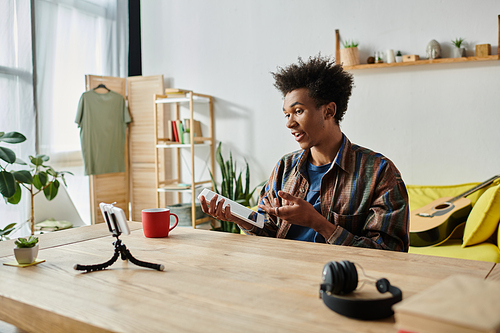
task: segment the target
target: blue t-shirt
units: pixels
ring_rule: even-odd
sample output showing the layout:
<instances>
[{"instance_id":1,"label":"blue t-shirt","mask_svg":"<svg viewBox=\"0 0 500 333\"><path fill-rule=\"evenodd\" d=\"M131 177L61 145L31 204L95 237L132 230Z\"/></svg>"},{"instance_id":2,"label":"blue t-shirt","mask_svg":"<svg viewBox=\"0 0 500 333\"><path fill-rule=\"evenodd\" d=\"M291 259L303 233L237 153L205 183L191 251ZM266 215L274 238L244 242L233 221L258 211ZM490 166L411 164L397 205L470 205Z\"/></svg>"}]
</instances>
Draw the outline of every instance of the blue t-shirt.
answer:
<instances>
[{"instance_id":1,"label":"blue t-shirt","mask_svg":"<svg viewBox=\"0 0 500 333\"><path fill-rule=\"evenodd\" d=\"M313 206L321 215L321 201L320 197L321 181L324 174L330 169L331 163L320 166L316 166L308 162L306 178L307 177L310 185L305 200L313 205ZM286 236L287 239L291 239L304 241L325 243L324 237L311 228L292 224Z\"/></svg>"}]
</instances>

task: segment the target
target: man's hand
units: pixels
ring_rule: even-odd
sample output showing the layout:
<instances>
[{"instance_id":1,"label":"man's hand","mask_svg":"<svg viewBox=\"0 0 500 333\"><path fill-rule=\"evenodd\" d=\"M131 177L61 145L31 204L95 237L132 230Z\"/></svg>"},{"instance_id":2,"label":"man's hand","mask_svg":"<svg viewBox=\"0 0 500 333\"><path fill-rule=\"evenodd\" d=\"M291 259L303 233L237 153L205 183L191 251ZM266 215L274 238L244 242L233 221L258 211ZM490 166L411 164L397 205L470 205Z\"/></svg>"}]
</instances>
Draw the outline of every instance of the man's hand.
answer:
<instances>
[{"instance_id":1,"label":"man's hand","mask_svg":"<svg viewBox=\"0 0 500 333\"><path fill-rule=\"evenodd\" d=\"M306 201L282 191L279 191L277 195L283 199L283 204L281 207L277 198L275 198L272 203L266 199L262 200L264 204L259 204L259 207L269 214L280 218L291 224L303 226L311 228L323 235L326 239L330 237L335 230L335 225L331 223L316 210L313 205Z\"/></svg>"},{"instance_id":2,"label":"man's hand","mask_svg":"<svg viewBox=\"0 0 500 333\"><path fill-rule=\"evenodd\" d=\"M214 195L211 200L207 203L205 196L200 196L200 202L203 212L211 216L216 219L226 221L237 223L240 227L246 230L252 229L253 225L249 223L236 218L231 214L231 209L229 204L224 209L223 207L224 199L221 199L217 204L218 195Z\"/></svg>"}]
</instances>

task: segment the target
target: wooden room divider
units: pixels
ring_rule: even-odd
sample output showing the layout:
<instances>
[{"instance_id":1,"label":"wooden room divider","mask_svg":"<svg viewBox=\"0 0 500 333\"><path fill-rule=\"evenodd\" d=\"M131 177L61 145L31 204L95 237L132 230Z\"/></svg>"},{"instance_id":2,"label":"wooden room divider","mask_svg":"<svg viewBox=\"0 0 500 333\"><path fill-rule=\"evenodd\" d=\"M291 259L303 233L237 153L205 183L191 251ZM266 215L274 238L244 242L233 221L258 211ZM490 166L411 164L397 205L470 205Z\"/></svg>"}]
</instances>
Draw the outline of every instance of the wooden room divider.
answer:
<instances>
[{"instance_id":1,"label":"wooden room divider","mask_svg":"<svg viewBox=\"0 0 500 333\"><path fill-rule=\"evenodd\" d=\"M117 206L123 209L128 219L135 221L142 221L141 214L142 209L156 207L155 159L154 132L154 122L153 118L154 106L154 94L161 94L164 90L162 75L144 77L140 76L125 78L90 75L86 75L86 86L87 90L95 88L102 83L109 89L121 94L128 102L128 107L132 121L128 127L125 153L126 165L126 171L121 173L112 173L89 176L91 216L91 224L104 223L99 207L100 202L110 203L115 202Z\"/></svg>"}]
</instances>

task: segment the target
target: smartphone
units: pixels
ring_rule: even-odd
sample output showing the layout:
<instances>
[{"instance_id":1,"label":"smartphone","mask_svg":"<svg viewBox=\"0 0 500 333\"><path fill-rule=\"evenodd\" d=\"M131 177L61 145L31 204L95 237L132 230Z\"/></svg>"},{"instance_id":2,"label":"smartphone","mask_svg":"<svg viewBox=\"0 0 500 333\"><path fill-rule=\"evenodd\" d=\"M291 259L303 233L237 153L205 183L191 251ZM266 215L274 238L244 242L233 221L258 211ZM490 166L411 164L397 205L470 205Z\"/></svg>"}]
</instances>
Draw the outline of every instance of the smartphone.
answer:
<instances>
[{"instance_id":1,"label":"smartphone","mask_svg":"<svg viewBox=\"0 0 500 333\"><path fill-rule=\"evenodd\" d=\"M225 207L229 204L230 205L231 213L234 217L243 221L247 222L260 228L263 228L264 224L265 216L250 209L221 195L214 192L208 189L204 189L198 197L199 200L202 195L209 201L217 194L218 195L217 204L221 199L225 200L223 207Z\"/></svg>"},{"instance_id":2,"label":"smartphone","mask_svg":"<svg viewBox=\"0 0 500 333\"><path fill-rule=\"evenodd\" d=\"M117 235L122 234L129 235L130 231L124 211L120 208L116 207L112 204L100 203L99 206L101 210L102 214L110 232Z\"/></svg>"}]
</instances>

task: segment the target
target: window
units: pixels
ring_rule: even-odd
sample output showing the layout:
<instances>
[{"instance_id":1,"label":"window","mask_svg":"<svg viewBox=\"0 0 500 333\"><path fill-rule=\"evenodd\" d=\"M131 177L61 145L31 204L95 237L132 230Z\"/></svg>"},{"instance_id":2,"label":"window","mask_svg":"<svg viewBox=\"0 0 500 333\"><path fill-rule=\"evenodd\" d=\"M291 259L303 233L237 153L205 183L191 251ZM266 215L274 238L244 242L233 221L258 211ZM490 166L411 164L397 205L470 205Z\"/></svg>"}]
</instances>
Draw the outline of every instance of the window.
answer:
<instances>
[{"instance_id":1,"label":"window","mask_svg":"<svg viewBox=\"0 0 500 333\"><path fill-rule=\"evenodd\" d=\"M90 223L89 183L87 177L83 176L83 163L80 149L79 130L74 121L80 96L85 90L85 74L126 77L128 65L128 2L124 0L1 0L0 5L0 79L0 131L19 131L29 139L26 143L9 146L24 160L38 152L50 156L49 164L57 170L72 171L76 176L67 176L68 192L84 221ZM8 218L0 220L0 228L11 222L21 222L27 219L29 203L25 200L27 196L23 192L23 202L17 205L0 204L0 216ZM32 44L36 45L33 51Z\"/></svg>"}]
</instances>

